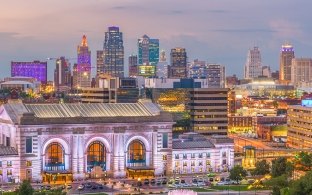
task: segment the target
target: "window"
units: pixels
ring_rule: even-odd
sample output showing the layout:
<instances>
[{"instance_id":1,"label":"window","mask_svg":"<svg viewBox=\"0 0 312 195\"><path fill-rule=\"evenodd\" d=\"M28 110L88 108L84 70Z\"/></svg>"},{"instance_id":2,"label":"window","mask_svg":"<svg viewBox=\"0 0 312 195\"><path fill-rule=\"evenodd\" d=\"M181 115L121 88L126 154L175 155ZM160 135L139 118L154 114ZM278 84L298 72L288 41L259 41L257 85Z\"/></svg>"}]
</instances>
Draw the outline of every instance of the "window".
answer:
<instances>
[{"instance_id":1,"label":"window","mask_svg":"<svg viewBox=\"0 0 312 195\"><path fill-rule=\"evenodd\" d=\"M26 137L26 153L32 153L32 137Z\"/></svg>"},{"instance_id":2,"label":"window","mask_svg":"<svg viewBox=\"0 0 312 195\"><path fill-rule=\"evenodd\" d=\"M195 158L195 154L191 154L191 158Z\"/></svg>"},{"instance_id":3,"label":"window","mask_svg":"<svg viewBox=\"0 0 312 195\"><path fill-rule=\"evenodd\" d=\"M201 166L203 165L202 161L199 161L198 165L199 163L199 166Z\"/></svg>"},{"instance_id":4,"label":"window","mask_svg":"<svg viewBox=\"0 0 312 195\"><path fill-rule=\"evenodd\" d=\"M226 159L223 159L222 161L222 165L226 165L227 163Z\"/></svg>"},{"instance_id":5,"label":"window","mask_svg":"<svg viewBox=\"0 0 312 195\"><path fill-rule=\"evenodd\" d=\"M6 146L10 146L10 137L6 137Z\"/></svg>"},{"instance_id":6,"label":"window","mask_svg":"<svg viewBox=\"0 0 312 195\"><path fill-rule=\"evenodd\" d=\"M203 168L200 168L200 172L203 172Z\"/></svg>"},{"instance_id":7,"label":"window","mask_svg":"<svg viewBox=\"0 0 312 195\"><path fill-rule=\"evenodd\" d=\"M175 154L175 159L179 159L179 154Z\"/></svg>"},{"instance_id":8,"label":"window","mask_svg":"<svg viewBox=\"0 0 312 195\"><path fill-rule=\"evenodd\" d=\"M193 174L195 172L195 168L193 167L191 169Z\"/></svg>"},{"instance_id":9,"label":"window","mask_svg":"<svg viewBox=\"0 0 312 195\"><path fill-rule=\"evenodd\" d=\"M183 162L183 166L187 166L187 162Z\"/></svg>"},{"instance_id":10,"label":"window","mask_svg":"<svg viewBox=\"0 0 312 195\"><path fill-rule=\"evenodd\" d=\"M10 169L7 170L7 175L10 176L8 175L12 175L12 170Z\"/></svg>"},{"instance_id":11,"label":"window","mask_svg":"<svg viewBox=\"0 0 312 195\"><path fill-rule=\"evenodd\" d=\"M91 143L88 148L87 159L87 171L90 172L95 166L99 166L103 169L101 170L106 170L106 149L103 143L99 141L95 141Z\"/></svg>"},{"instance_id":12,"label":"window","mask_svg":"<svg viewBox=\"0 0 312 195\"><path fill-rule=\"evenodd\" d=\"M202 158L203 156L203 154L201 152L199 155L199 158Z\"/></svg>"},{"instance_id":13,"label":"window","mask_svg":"<svg viewBox=\"0 0 312 195\"><path fill-rule=\"evenodd\" d=\"M164 148L168 148L168 133L163 133L162 140L162 147Z\"/></svg>"},{"instance_id":14,"label":"window","mask_svg":"<svg viewBox=\"0 0 312 195\"><path fill-rule=\"evenodd\" d=\"M205 154L208 155L205 157L210 158L210 153Z\"/></svg>"},{"instance_id":15,"label":"window","mask_svg":"<svg viewBox=\"0 0 312 195\"><path fill-rule=\"evenodd\" d=\"M206 163L206 165L211 165L211 164L210 160L207 160Z\"/></svg>"},{"instance_id":16,"label":"window","mask_svg":"<svg viewBox=\"0 0 312 195\"><path fill-rule=\"evenodd\" d=\"M183 154L183 159L187 159L187 154Z\"/></svg>"},{"instance_id":17,"label":"window","mask_svg":"<svg viewBox=\"0 0 312 195\"><path fill-rule=\"evenodd\" d=\"M167 155L163 155L163 160L167 160Z\"/></svg>"},{"instance_id":18,"label":"window","mask_svg":"<svg viewBox=\"0 0 312 195\"><path fill-rule=\"evenodd\" d=\"M7 166L10 167L12 166L12 161L7 161Z\"/></svg>"},{"instance_id":19,"label":"window","mask_svg":"<svg viewBox=\"0 0 312 195\"><path fill-rule=\"evenodd\" d=\"M146 152L145 145L139 140L134 140L129 144L128 151L128 160L129 166L133 167L140 166L145 166L146 164Z\"/></svg>"},{"instance_id":20,"label":"window","mask_svg":"<svg viewBox=\"0 0 312 195\"><path fill-rule=\"evenodd\" d=\"M179 167L179 162L175 162L175 167Z\"/></svg>"},{"instance_id":21,"label":"window","mask_svg":"<svg viewBox=\"0 0 312 195\"><path fill-rule=\"evenodd\" d=\"M0 167L2 167L2 161L0 161Z\"/></svg>"},{"instance_id":22,"label":"window","mask_svg":"<svg viewBox=\"0 0 312 195\"><path fill-rule=\"evenodd\" d=\"M26 161L26 166L28 167L32 166L32 161Z\"/></svg>"},{"instance_id":23,"label":"window","mask_svg":"<svg viewBox=\"0 0 312 195\"><path fill-rule=\"evenodd\" d=\"M222 157L226 157L226 152L222 152Z\"/></svg>"},{"instance_id":24,"label":"window","mask_svg":"<svg viewBox=\"0 0 312 195\"><path fill-rule=\"evenodd\" d=\"M3 173L2 170L0 170L0 174L2 177Z\"/></svg>"},{"instance_id":25,"label":"window","mask_svg":"<svg viewBox=\"0 0 312 195\"><path fill-rule=\"evenodd\" d=\"M191 166L195 166L195 161L192 161L191 164Z\"/></svg>"}]
</instances>

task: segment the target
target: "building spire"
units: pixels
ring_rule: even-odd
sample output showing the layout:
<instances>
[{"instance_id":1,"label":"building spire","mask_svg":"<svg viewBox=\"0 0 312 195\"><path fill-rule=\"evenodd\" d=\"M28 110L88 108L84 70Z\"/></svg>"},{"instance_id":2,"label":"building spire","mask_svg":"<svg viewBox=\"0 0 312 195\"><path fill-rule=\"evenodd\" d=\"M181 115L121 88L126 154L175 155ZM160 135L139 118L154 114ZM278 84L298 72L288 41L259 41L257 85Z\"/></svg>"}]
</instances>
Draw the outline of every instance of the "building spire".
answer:
<instances>
[{"instance_id":1,"label":"building spire","mask_svg":"<svg viewBox=\"0 0 312 195\"><path fill-rule=\"evenodd\" d=\"M83 35L82 39L81 46L87 47L87 40L86 35Z\"/></svg>"}]
</instances>

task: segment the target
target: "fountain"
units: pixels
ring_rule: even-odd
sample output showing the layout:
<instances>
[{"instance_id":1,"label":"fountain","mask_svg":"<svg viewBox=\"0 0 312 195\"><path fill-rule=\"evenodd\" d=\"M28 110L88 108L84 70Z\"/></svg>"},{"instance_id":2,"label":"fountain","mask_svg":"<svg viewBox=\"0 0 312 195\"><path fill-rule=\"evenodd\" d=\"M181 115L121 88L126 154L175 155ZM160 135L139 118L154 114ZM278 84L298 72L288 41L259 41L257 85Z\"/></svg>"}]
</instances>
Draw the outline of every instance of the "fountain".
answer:
<instances>
[{"instance_id":1,"label":"fountain","mask_svg":"<svg viewBox=\"0 0 312 195\"><path fill-rule=\"evenodd\" d=\"M195 191L182 189L180 190L174 190L169 192L168 195L197 195L197 192L193 192Z\"/></svg>"}]
</instances>

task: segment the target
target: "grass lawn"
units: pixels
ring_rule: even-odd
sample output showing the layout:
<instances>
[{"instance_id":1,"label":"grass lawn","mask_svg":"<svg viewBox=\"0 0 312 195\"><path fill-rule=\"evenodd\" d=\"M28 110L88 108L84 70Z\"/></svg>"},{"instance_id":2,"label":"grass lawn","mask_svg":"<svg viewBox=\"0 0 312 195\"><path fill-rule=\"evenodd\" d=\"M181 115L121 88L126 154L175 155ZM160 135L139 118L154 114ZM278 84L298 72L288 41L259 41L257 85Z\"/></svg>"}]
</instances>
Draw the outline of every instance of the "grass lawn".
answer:
<instances>
[{"instance_id":1,"label":"grass lawn","mask_svg":"<svg viewBox=\"0 0 312 195\"><path fill-rule=\"evenodd\" d=\"M86 195L108 195L105 193L89 193L87 194L83 194Z\"/></svg>"},{"instance_id":2,"label":"grass lawn","mask_svg":"<svg viewBox=\"0 0 312 195\"><path fill-rule=\"evenodd\" d=\"M210 188L217 190L223 190L238 191L248 191L249 189L248 190L248 185L226 185L222 186L213 186Z\"/></svg>"},{"instance_id":3,"label":"grass lawn","mask_svg":"<svg viewBox=\"0 0 312 195\"><path fill-rule=\"evenodd\" d=\"M187 188L196 192L207 192L216 191L214 189L200 188Z\"/></svg>"}]
</instances>

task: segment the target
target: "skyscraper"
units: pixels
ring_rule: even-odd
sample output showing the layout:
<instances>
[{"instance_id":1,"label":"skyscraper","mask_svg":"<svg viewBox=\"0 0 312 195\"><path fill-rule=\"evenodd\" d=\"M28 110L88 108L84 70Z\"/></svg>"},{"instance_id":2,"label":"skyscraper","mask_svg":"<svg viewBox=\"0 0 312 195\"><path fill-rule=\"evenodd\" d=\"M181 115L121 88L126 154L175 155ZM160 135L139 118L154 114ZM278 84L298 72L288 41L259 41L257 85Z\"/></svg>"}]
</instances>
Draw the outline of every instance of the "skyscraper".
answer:
<instances>
[{"instance_id":1,"label":"skyscraper","mask_svg":"<svg viewBox=\"0 0 312 195\"><path fill-rule=\"evenodd\" d=\"M187 76L187 54L185 48L173 48L172 50L171 48L170 59L170 65L168 68L168 78L186 78Z\"/></svg>"},{"instance_id":2,"label":"skyscraper","mask_svg":"<svg viewBox=\"0 0 312 195\"><path fill-rule=\"evenodd\" d=\"M155 65L158 63L159 59L159 39L151 39L146 35L144 35L144 36L138 39L138 64L141 65L146 64Z\"/></svg>"},{"instance_id":3,"label":"skyscraper","mask_svg":"<svg viewBox=\"0 0 312 195\"><path fill-rule=\"evenodd\" d=\"M47 62L34 61L32 62L13 62L12 60L11 65L11 76L14 77L16 76L29 77L35 78L43 84L46 84L47 82Z\"/></svg>"},{"instance_id":4,"label":"skyscraper","mask_svg":"<svg viewBox=\"0 0 312 195\"><path fill-rule=\"evenodd\" d=\"M207 66L205 61L201 61L197 59L194 60L194 61L190 63L189 68L189 77L192 78L207 78L208 73L207 70Z\"/></svg>"},{"instance_id":5,"label":"skyscraper","mask_svg":"<svg viewBox=\"0 0 312 195\"><path fill-rule=\"evenodd\" d=\"M97 53L97 57L96 55L97 59L97 68L96 66L97 70L97 75L102 74L100 73L104 73L104 51L102 50L98 50Z\"/></svg>"},{"instance_id":6,"label":"skyscraper","mask_svg":"<svg viewBox=\"0 0 312 195\"><path fill-rule=\"evenodd\" d=\"M138 74L138 60L137 55L130 55L128 59L129 75L130 77L137 76Z\"/></svg>"},{"instance_id":7,"label":"skyscraper","mask_svg":"<svg viewBox=\"0 0 312 195\"><path fill-rule=\"evenodd\" d=\"M247 79L258 78L256 77L262 76L262 69L261 54L259 48L255 46L254 48L249 50L247 56L247 58L244 70L244 78Z\"/></svg>"},{"instance_id":8,"label":"skyscraper","mask_svg":"<svg viewBox=\"0 0 312 195\"><path fill-rule=\"evenodd\" d=\"M86 87L90 87L91 85L91 51L90 51L87 43L87 39L85 35L83 35L81 43L77 48L77 76L76 74L77 78L75 80L78 82L73 84L75 88Z\"/></svg>"},{"instance_id":9,"label":"skyscraper","mask_svg":"<svg viewBox=\"0 0 312 195\"><path fill-rule=\"evenodd\" d=\"M64 57L61 57L56 60L56 67L54 73L54 81L55 89L58 91L62 91L64 87L65 89L67 86L68 90L71 86L71 66L68 60Z\"/></svg>"},{"instance_id":10,"label":"skyscraper","mask_svg":"<svg viewBox=\"0 0 312 195\"><path fill-rule=\"evenodd\" d=\"M207 69L208 87L211 88L225 88L225 67L221 65L217 64L208 64Z\"/></svg>"},{"instance_id":11,"label":"skyscraper","mask_svg":"<svg viewBox=\"0 0 312 195\"><path fill-rule=\"evenodd\" d=\"M166 62L167 61L166 54L165 50L161 50L160 55L159 62Z\"/></svg>"},{"instance_id":12,"label":"skyscraper","mask_svg":"<svg viewBox=\"0 0 312 195\"><path fill-rule=\"evenodd\" d=\"M292 59L295 58L294 50L292 45L288 43L282 45L280 56L280 80L283 81L287 82L287 83L291 81L291 69Z\"/></svg>"},{"instance_id":13,"label":"skyscraper","mask_svg":"<svg viewBox=\"0 0 312 195\"><path fill-rule=\"evenodd\" d=\"M113 26L108 28L108 32L105 32L104 49L103 47L104 53L104 73L106 73L114 77L124 77L124 48L123 43L122 32L119 31L119 27L118 27Z\"/></svg>"}]
</instances>

